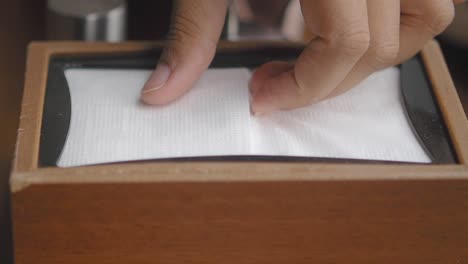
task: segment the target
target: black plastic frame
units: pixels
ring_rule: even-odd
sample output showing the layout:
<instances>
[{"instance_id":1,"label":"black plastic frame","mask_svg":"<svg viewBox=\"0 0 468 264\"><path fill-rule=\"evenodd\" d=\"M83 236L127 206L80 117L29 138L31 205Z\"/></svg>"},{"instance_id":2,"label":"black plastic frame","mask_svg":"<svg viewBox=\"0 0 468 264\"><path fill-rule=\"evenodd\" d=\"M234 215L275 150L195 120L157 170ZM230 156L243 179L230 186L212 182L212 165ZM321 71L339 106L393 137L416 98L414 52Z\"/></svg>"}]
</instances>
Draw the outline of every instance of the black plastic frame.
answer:
<instances>
[{"instance_id":1,"label":"black plastic frame","mask_svg":"<svg viewBox=\"0 0 468 264\"><path fill-rule=\"evenodd\" d=\"M64 73L66 69L75 68L147 69L153 69L161 53L160 49L146 52L114 54L110 55L100 54L64 56L55 56L50 59L41 131L39 165L43 167L55 166L59 158L67 138L71 115L71 100L67 82ZM400 65L401 73L401 85L403 100L407 110L408 118L416 135L434 164L452 164L457 162L448 132L435 98L420 55ZM263 48L265 49L226 51L217 53L210 67L214 68L237 67L255 68L262 64L272 60L283 60L292 61L300 54L301 50L293 48ZM405 162L325 158L313 157L254 156L221 156L215 157L178 158L172 159L160 159L156 161L255 161L288 162L316 162L339 163L404 164Z\"/></svg>"}]
</instances>

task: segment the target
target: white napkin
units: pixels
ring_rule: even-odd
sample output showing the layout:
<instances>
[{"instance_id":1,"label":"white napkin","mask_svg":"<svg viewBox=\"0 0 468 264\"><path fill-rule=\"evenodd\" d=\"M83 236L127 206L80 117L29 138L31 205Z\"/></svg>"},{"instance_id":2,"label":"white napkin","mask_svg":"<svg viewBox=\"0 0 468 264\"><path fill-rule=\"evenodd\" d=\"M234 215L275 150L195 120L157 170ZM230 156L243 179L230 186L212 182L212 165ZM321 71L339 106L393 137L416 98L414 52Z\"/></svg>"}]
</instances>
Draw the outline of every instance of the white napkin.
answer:
<instances>
[{"instance_id":1,"label":"white napkin","mask_svg":"<svg viewBox=\"0 0 468 264\"><path fill-rule=\"evenodd\" d=\"M326 157L419 162L431 162L415 137L406 118L400 97L399 80L399 69L392 68L376 73L344 95L304 108L287 112L281 112L266 116L256 117L250 115L248 84L251 74L248 69L240 68L211 69L206 72L192 90L179 100L167 106L155 107L142 105L138 99L140 90L151 71L145 70L68 69L65 73L70 89L72 105L71 123L66 144L57 165L64 167L114 162L179 157L234 155L268 155Z\"/></svg>"}]
</instances>

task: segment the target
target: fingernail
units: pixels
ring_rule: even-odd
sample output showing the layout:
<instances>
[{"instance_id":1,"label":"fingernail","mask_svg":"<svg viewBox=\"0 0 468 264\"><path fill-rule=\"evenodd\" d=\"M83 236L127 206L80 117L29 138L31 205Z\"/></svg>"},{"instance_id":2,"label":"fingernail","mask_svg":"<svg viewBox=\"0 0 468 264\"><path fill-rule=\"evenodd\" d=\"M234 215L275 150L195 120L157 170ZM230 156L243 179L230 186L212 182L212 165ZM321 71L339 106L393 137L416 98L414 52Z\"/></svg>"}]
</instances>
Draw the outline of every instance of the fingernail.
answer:
<instances>
[{"instance_id":1,"label":"fingernail","mask_svg":"<svg viewBox=\"0 0 468 264\"><path fill-rule=\"evenodd\" d=\"M251 104L251 113L255 116L262 116L270 113L275 111L276 110L272 104L265 102L260 102L253 100Z\"/></svg>"},{"instance_id":2,"label":"fingernail","mask_svg":"<svg viewBox=\"0 0 468 264\"><path fill-rule=\"evenodd\" d=\"M256 117L263 115L264 113L261 112L256 109L255 108L253 104L253 101L251 101L250 108L251 115L252 115Z\"/></svg>"},{"instance_id":3,"label":"fingernail","mask_svg":"<svg viewBox=\"0 0 468 264\"><path fill-rule=\"evenodd\" d=\"M263 113L257 112L252 112L252 115L256 117L260 117L266 114Z\"/></svg>"},{"instance_id":4,"label":"fingernail","mask_svg":"<svg viewBox=\"0 0 468 264\"><path fill-rule=\"evenodd\" d=\"M259 89L258 85L254 86L254 78L255 74L257 71L257 69L254 69L251 74L250 81L249 79L248 85L249 91L251 96L254 96Z\"/></svg>"},{"instance_id":5,"label":"fingernail","mask_svg":"<svg viewBox=\"0 0 468 264\"><path fill-rule=\"evenodd\" d=\"M163 64L158 64L158 65L148 80L142 91L142 94L144 94L152 92L161 89L166 83L169 78L171 71L170 67L166 64L161 63Z\"/></svg>"},{"instance_id":6,"label":"fingernail","mask_svg":"<svg viewBox=\"0 0 468 264\"><path fill-rule=\"evenodd\" d=\"M252 103L250 105L250 112L252 116L258 116L262 114L260 113L255 112L253 108Z\"/></svg>"}]
</instances>

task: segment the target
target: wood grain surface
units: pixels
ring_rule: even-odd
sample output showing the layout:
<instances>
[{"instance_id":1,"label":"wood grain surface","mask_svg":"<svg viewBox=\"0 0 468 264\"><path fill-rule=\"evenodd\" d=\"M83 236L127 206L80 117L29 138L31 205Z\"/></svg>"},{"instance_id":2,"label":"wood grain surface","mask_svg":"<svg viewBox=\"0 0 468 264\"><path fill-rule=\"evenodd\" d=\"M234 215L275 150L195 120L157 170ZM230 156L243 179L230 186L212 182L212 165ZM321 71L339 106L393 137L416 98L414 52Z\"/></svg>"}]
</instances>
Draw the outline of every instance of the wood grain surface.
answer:
<instances>
[{"instance_id":1,"label":"wood grain surface","mask_svg":"<svg viewBox=\"0 0 468 264\"><path fill-rule=\"evenodd\" d=\"M468 124L464 110L445 61L443 55L437 42L431 41L423 50L422 55L428 76L433 86L433 90L448 129L453 145L458 156L459 161L464 164L468 164L468 152L463 151L468 149L468 134L463 131L468 131Z\"/></svg>"},{"instance_id":2,"label":"wood grain surface","mask_svg":"<svg viewBox=\"0 0 468 264\"><path fill-rule=\"evenodd\" d=\"M15 244L15 257L18 264L41 263L59 264L68 263L319 263L462 263L468 262L468 130L464 113L436 43L429 44L425 49L423 57L450 131L461 165L366 165L303 163L277 163L149 162L68 168L41 168L37 166L40 122L48 58L55 54L86 54L123 51L142 51L160 43L91 44L61 42L31 45L18 146L12 182ZM266 43L221 43L220 49L236 50L262 48Z\"/></svg>"},{"instance_id":3,"label":"wood grain surface","mask_svg":"<svg viewBox=\"0 0 468 264\"><path fill-rule=\"evenodd\" d=\"M108 264L123 263L309 263L409 263L439 264L444 263L462 264L468 262L468 181L375 181L325 182L201 183L88 184L35 186L15 194L14 215L18 220L16 228L16 260L18 264L53 263L61 264L96 263Z\"/></svg>"}]
</instances>

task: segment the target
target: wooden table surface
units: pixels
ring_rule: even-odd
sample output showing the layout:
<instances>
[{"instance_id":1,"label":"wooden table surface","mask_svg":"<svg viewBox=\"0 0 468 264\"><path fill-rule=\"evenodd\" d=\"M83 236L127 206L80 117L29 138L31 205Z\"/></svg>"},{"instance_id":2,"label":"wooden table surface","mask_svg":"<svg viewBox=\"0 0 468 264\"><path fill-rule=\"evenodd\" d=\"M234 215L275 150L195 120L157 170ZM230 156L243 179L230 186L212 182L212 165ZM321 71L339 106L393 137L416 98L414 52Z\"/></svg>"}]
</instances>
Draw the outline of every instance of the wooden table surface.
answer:
<instances>
[{"instance_id":1,"label":"wooden table surface","mask_svg":"<svg viewBox=\"0 0 468 264\"><path fill-rule=\"evenodd\" d=\"M8 178L15 142L15 138L18 121L23 82L24 64L26 57L26 48L29 41L35 39L41 39L44 34L44 19L42 15L45 11L44 1L33 1L20 0L16 1L3 1L0 5L0 47L0 246L0 263L13 264L11 249L11 236L9 214ZM463 50L443 45L444 52L455 83L465 109L465 113L468 113L468 49Z\"/></svg>"}]
</instances>

